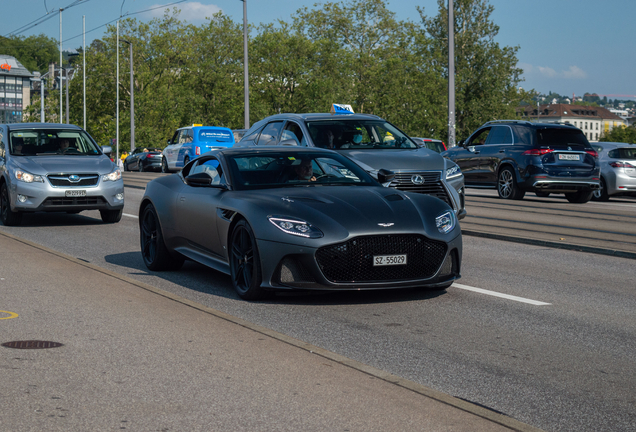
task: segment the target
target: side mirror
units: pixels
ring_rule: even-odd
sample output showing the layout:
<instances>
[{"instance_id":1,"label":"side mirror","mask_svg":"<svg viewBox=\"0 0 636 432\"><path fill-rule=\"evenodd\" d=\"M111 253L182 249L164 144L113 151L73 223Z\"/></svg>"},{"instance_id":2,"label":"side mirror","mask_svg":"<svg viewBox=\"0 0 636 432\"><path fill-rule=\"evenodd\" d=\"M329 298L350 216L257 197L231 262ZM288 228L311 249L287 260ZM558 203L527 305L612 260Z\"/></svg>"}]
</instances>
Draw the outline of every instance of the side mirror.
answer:
<instances>
[{"instance_id":1,"label":"side mirror","mask_svg":"<svg viewBox=\"0 0 636 432\"><path fill-rule=\"evenodd\" d=\"M204 172L199 172L201 173L197 173L189 175L185 178L186 183L191 186L209 186L212 182L212 178L208 174Z\"/></svg>"},{"instance_id":2,"label":"side mirror","mask_svg":"<svg viewBox=\"0 0 636 432\"><path fill-rule=\"evenodd\" d=\"M459 146L464 147L465 147L465 142L466 144L465 140L461 140L458 144Z\"/></svg>"},{"instance_id":3,"label":"side mirror","mask_svg":"<svg viewBox=\"0 0 636 432\"><path fill-rule=\"evenodd\" d=\"M378 181L383 184L385 183L389 183L394 179L395 175L396 174L392 171L384 169L380 169L378 172Z\"/></svg>"},{"instance_id":4,"label":"side mirror","mask_svg":"<svg viewBox=\"0 0 636 432\"><path fill-rule=\"evenodd\" d=\"M112 153L112 147L110 146L102 146L102 151L105 155L110 156Z\"/></svg>"},{"instance_id":5,"label":"side mirror","mask_svg":"<svg viewBox=\"0 0 636 432\"><path fill-rule=\"evenodd\" d=\"M170 145L171 143L171 139L167 139L167 144Z\"/></svg>"},{"instance_id":6,"label":"side mirror","mask_svg":"<svg viewBox=\"0 0 636 432\"><path fill-rule=\"evenodd\" d=\"M288 139L279 142L279 145L286 146L296 146L299 144L293 139Z\"/></svg>"}]
</instances>

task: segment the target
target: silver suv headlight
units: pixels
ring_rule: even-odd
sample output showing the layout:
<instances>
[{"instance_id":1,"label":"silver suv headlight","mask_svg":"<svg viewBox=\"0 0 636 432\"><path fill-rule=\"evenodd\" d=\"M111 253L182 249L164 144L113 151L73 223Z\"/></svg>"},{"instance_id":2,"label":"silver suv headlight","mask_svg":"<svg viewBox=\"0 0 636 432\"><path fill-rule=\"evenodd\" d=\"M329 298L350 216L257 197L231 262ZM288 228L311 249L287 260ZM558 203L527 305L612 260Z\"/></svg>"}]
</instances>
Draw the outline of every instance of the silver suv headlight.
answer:
<instances>
[{"instance_id":1,"label":"silver suv headlight","mask_svg":"<svg viewBox=\"0 0 636 432\"><path fill-rule=\"evenodd\" d=\"M116 181L122 178L121 170L119 168L115 168L110 174L104 175L102 177L102 181Z\"/></svg>"},{"instance_id":2,"label":"silver suv headlight","mask_svg":"<svg viewBox=\"0 0 636 432\"><path fill-rule=\"evenodd\" d=\"M44 182L42 176L38 175L34 175L25 171L19 170L15 170L14 174L16 179L23 182L27 183L38 182Z\"/></svg>"}]
</instances>

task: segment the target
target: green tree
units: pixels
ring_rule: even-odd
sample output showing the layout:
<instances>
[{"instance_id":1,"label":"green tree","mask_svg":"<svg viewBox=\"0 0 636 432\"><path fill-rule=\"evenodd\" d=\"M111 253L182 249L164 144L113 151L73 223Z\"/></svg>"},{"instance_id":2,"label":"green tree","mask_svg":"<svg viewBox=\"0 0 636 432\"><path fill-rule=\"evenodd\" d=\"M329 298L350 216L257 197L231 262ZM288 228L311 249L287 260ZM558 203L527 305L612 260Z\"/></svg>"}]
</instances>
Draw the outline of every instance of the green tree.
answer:
<instances>
[{"instance_id":1,"label":"green tree","mask_svg":"<svg viewBox=\"0 0 636 432\"><path fill-rule=\"evenodd\" d=\"M48 69L49 63L59 60L59 48L57 42L51 38L41 34L26 37L22 36L0 37L0 52L14 57L29 71L38 71L44 74Z\"/></svg>"},{"instance_id":2,"label":"green tree","mask_svg":"<svg viewBox=\"0 0 636 432\"><path fill-rule=\"evenodd\" d=\"M523 96L518 87L522 70L517 67L517 47L502 47L494 40L500 28L492 22L491 17L494 7L485 0L455 0L454 22L455 40L456 125L458 138L466 137L485 121L504 118L515 118L515 109ZM424 29L432 41L428 56L437 59L442 63L444 78L448 79L448 18L447 1L438 0L438 14L433 17L425 16L423 8L418 8ZM441 134L446 138L446 132Z\"/></svg>"},{"instance_id":3,"label":"green tree","mask_svg":"<svg viewBox=\"0 0 636 432\"><path fill-rule=\"evenodd\" d=\"M612 129L609 133L603 133L600 140L610 142L619 142L632 144L636 144L636 126L633 125L628 127L616 127Z\"/></svg>"}]
</instances>

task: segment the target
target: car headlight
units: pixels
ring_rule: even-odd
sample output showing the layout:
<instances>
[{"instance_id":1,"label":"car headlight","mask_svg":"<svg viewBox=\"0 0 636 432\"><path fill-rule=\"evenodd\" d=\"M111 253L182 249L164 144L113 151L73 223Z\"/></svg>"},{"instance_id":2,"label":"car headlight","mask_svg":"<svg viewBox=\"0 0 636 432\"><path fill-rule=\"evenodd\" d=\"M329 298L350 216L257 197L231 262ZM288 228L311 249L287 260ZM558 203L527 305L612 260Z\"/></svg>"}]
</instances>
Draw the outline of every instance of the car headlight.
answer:
<instances>
[{"instance_id":1,"label":"car headlight","mask_svg":"<svg viewBox=\"0 0 636 432\"><path fill-rule=\"evenodd\" d=\"M455 165L452 167L447 169L446 172L446 180L458 177L463 175L459 166Z\"/></svg>"},{"instance_id":2,"label":"car headlight","mask_svg":"<svg viewBox=\"0 0 636 432\"><path fill-rule=\"evenodd\" d=\"M270 222L283 232L293 235L309 238L319 238L323 237L323 233L317 228L304 221L296 219L274 216L269 216L268 218Z\"/></svg>"},{"instance_id":3,"label":"car headlight","mask_svg":"<svg viewBox=\"0 0 636 432\"><path fill-rule=\"evenodd\" d=\"M44 182L42 176L38 175L34 175L30 173L20 170L16 170L15 173L15 178L20 181L27 183L38 182Z\"/></svg>"},{"instance_id":4,"label":"car headlight","mask_svg":"<svg viewBox=\"0 0 636 432\"><path fill-rule=\"evenodd\" d=\"M122 178L121 170L118 167L109 174L105 175L102 176L102 181L116 181Z\"/></svg>"},{"instance_id":5,"label":"car headlight","mask_svg":"<svg viewBox=\"0 0 636 432\"><path fill-rule=\"evenodd\" d=\"M447 211L440 215L435 218L437 228L440 232L444 234L448 233L454 229L456 223L455 214L451 211Z\"/></svg>"}]
</instances>

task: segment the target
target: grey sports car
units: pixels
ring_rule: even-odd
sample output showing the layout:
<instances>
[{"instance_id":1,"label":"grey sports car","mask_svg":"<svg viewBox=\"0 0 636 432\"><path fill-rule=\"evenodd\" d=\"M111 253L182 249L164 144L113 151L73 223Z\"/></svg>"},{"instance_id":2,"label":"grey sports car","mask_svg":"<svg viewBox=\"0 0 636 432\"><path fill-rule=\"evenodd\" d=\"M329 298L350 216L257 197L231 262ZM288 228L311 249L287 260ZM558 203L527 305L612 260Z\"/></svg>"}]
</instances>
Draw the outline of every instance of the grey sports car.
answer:
<instances>
[{"instance_id":1,"label":"grey sports car","mask_svg":"<svg viewBox=\"0 0 636 432\"><path fill-rule=\"evenodd\" d=\"M456 215L451 207L440 198L382 187L381 183L390 182L394 174L386 170L378 170L378 181L348 158L332 150L295 147L237 147L209 152L190 162L179 174L157 178L148 183L139 211L141 253L146 266L154 271L180 268L186 258L231 275L233 285L240 297L251 300L261 298L275 290L349 290L426 287L443 290L460 277L462 238Z\"/></svg>"}]
</instances>

